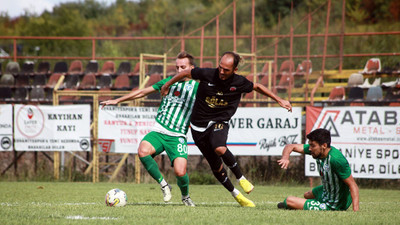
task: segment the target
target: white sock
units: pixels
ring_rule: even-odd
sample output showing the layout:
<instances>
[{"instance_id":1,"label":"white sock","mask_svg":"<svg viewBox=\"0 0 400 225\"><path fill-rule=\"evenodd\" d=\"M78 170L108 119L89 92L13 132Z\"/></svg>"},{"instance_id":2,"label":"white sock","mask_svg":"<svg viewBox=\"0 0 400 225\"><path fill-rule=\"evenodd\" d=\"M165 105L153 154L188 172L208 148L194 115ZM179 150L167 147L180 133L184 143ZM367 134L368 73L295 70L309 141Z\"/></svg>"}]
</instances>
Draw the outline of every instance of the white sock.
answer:
<instances>
[{"instance_id":1,"label":"white sock","mask_svg":"<svg viewBox=\"0 0 400 225\"><path fill-rule=\"evenodd\" d=\"M235 197L241 193L235 188L234 189L231 193L232 196Z\"/></svg>"},{"instance_id":2,"label":"white sock","mask_svg":"<svg viewBox=\"0 0 400 225\"><path fill-rule=\"evenodd\" d=\"M182 194L182 199L185 199L189 197L189 195L183 196Z\"/></svg>"},{"instance_id":3,"label":"white sock","mask_svg":"<svg viewBox=\"0 0 400 225\"><path fill-rule=\"evenodd\" d=\"M243 175L237 180L239 181L244 179L245 181L246 179Z\"/></svg>"},{"instance_id":4,"label":"white sock","mask_svg":"<svg viewBox=\"0 0 400 225\"><path fill-rule=\"evenodd\" d=\"M160 183L160 186L163 187L167 185L168 185L168 184L164 178Z\"/></svg>"}]
</instances>

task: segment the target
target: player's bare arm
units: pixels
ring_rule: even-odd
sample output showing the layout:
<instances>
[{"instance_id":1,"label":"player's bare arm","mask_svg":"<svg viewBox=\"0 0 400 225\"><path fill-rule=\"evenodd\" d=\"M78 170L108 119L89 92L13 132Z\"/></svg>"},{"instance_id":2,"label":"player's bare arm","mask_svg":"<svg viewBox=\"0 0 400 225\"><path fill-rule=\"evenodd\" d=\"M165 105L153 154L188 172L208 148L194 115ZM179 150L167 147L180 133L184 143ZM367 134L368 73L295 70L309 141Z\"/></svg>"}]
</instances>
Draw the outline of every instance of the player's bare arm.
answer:
<instances>
[{"instance_id":1,"label":"player's bare arm","mask_svg":"<svg viewBox=\"0 0 400 225\"><path fill-rule=\"evenodd\" d=\"M299 153L304 154L304 151L303 144L286 144L284 148L282 154L282 158L278 160L277 161L280 166L284 169L287 169L290 162L290 160L289 160L291 152L294 151Z\"/></svg>"},{"instance_id":2,"label":"player's bare arm","mask_svg":"<svg viewBox=\"0 0 400 225\"><path fill-rule=\"evenodd\" d=\"M175 75L174 77L163 85L161 89L161 94L162 96L166 96L167 95L169 91L169 87L173 84L181 80L186 77L189 78L191 78L191 68L184 70Z\"/></svg>"},{"instance_id":3,"label":"player's bare arm","mask_svg":"<svg viewBox=\"0 0 400 225\"><path fill-rule=\"evenodd\" d=\"M156 91L152 86L151 86L142 89L134 90L128 94L116 99L109 100L101 102L100 103L102 106L102 108L107 105L115 105L122 102L130 100L132 100L144 97Z\"/></svg>"},{"instance_id":4,"label":"player's bare arm","mask_svg":"<svg viewBox=\"0 0 400 225\"><path fill-rule=\"evenodd\" d=\"M355 181L352 175L349 176L349 177L343 180L346 185L348 185L352 199L353 207L353 211L359 211L359 190L358 186Z\"/></svg>"},{"instance_id":5,"label":"player's bare arm","mask_svg":"<svg viewBox=\"0 0 400 225\"><path fill-rule=\"evenodd\" d=\"M262 94L271 98L275 101L282 107L286 109L290 112L292 111L292 107L289 101L283 99L276 95L271 91L268 89L263 85L258 83L254 83L253 91L254 90L258 92L258 93Z\"/></svg>"}]
</instances>

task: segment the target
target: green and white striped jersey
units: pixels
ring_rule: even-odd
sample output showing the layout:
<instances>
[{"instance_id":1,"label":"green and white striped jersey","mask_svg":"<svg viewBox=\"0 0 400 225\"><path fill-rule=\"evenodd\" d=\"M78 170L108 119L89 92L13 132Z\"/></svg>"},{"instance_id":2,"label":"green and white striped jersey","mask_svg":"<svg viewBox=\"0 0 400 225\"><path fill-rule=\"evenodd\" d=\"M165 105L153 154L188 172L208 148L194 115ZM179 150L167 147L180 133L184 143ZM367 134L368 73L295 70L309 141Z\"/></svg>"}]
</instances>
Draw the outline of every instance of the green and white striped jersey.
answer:
<instances>
[{"instance_id":1,"label":"green and white striped jersey","mask_svg":"<svg viewBox=\"0 0 400 225\"><path fill-rule=\"evenodd\" d=\"M343 181L351 175L351 171L350 166L347 160L341 152L336 148L331 146L331 150L329 152L327 157L323 159L316 159L318 170L320 174L323 187L323 192L321 201L325 202L327 205L329 207L336 210L347 209L348 202L352 201L349 188ZM310 154L309 145L305 143L304 148L305 154Z\"/></svg>"},{"instance_id":2,"label":"green and white striped jersey","mask_svg":"<svg viewBox=\"0 0 400 225\"><path fill-rule=\"evenodd\" d=\"M162 100L156 116L156 121L163 127L169 131L178 133L186 135L189 127L192 110L195 100L198 87L198 83L194 80L190 80L188 81L180 81L173 84L170 88L168 95L162 98ZM156 90L160 90L163 85L173 77L169 77L158 82L152 86Z\"/></svg>"}]
</instances>

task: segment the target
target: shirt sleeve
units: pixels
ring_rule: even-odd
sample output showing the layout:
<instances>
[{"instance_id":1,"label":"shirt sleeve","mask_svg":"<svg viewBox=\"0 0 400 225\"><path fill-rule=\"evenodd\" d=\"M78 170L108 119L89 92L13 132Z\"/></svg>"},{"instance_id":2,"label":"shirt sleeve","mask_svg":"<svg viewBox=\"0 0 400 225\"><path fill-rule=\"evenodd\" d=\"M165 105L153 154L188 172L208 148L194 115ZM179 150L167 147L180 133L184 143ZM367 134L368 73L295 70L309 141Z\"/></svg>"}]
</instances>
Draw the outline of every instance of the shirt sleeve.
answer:
<instances>
[{"instance_id":1,"label":"shirt sleeve","mask_svg":"<svg viewBox=\"0 0 400 225\"><path fill-rule=\"evenodd\" d=\"M253 82L250 81L245 78L244 77L245 82L244 80L243 91L243 92L248 93L252 92L254 88L254 86Z\"/></svg>"},{"instance_id":2,"label":"shirt sleeve","mask_svg":"<svg viewBox=\"0 0 400 225\"><path fill-rule=\"evenodd\" d=\"M304 144L303 149L304 149L304 153L310 155L311 153L309 149L309 144Z\"/></svg>"},{"instance_id":3,"label":"shirt sleeve","mask_svg":"<svg viewBox=\"0 0 400 225\"><path fill-rule=\"evenodd\" d=\"M335 157L335 160L332 162L331 160L331 164L336 174L343 180L347 178L351 175L351 170L348 162L346 158L341 154L339 155L338 153L338 157Z\"/></svg>"},{"instance_id":4,"label":"shirt sleeve","mask_svg":"<svg viewBox=\"0 0 400 225\"><path fill-rule=\"evenodd\" d=\"M172 77L168 77L168 78L162 80L152 85L152 87L156 90L160 91L162 86L168 81L171 79L172 79Z\"/></svg>"}]
</instances>

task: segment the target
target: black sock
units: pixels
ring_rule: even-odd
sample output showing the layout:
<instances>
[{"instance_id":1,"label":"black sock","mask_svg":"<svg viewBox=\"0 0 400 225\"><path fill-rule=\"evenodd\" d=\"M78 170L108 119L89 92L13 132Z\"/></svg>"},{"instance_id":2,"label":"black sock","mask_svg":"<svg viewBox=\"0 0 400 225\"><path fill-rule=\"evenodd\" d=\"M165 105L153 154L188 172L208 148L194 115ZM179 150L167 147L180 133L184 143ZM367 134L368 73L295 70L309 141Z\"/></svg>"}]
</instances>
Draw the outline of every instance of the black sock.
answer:
<instances>
[{"instance_id":1,"label":"black sock","mask_svg":"<svg viewBox=\"0 0 400 225\"><path fill-rule=\"evenodd\" d=\"M223 167L222 170L218 172L214 171L213 172L214 175L221 184L230 192L232 192L234 189L234 187L230 180L227 176L227 172Z\"/></svg>"},{"instance_id":2,"label":"black sock","mask_svg":"<svg viewBox=\"0 0 400 225\"><path fill-rule=\"evenodd\" d=\"M227 149L225 153L221 156L224 162L230 169L234 174L237 179L241 178L243 174L242 173L236 160L232 153L231 153L229 149Z\"/></svg>"}]
</instances>

